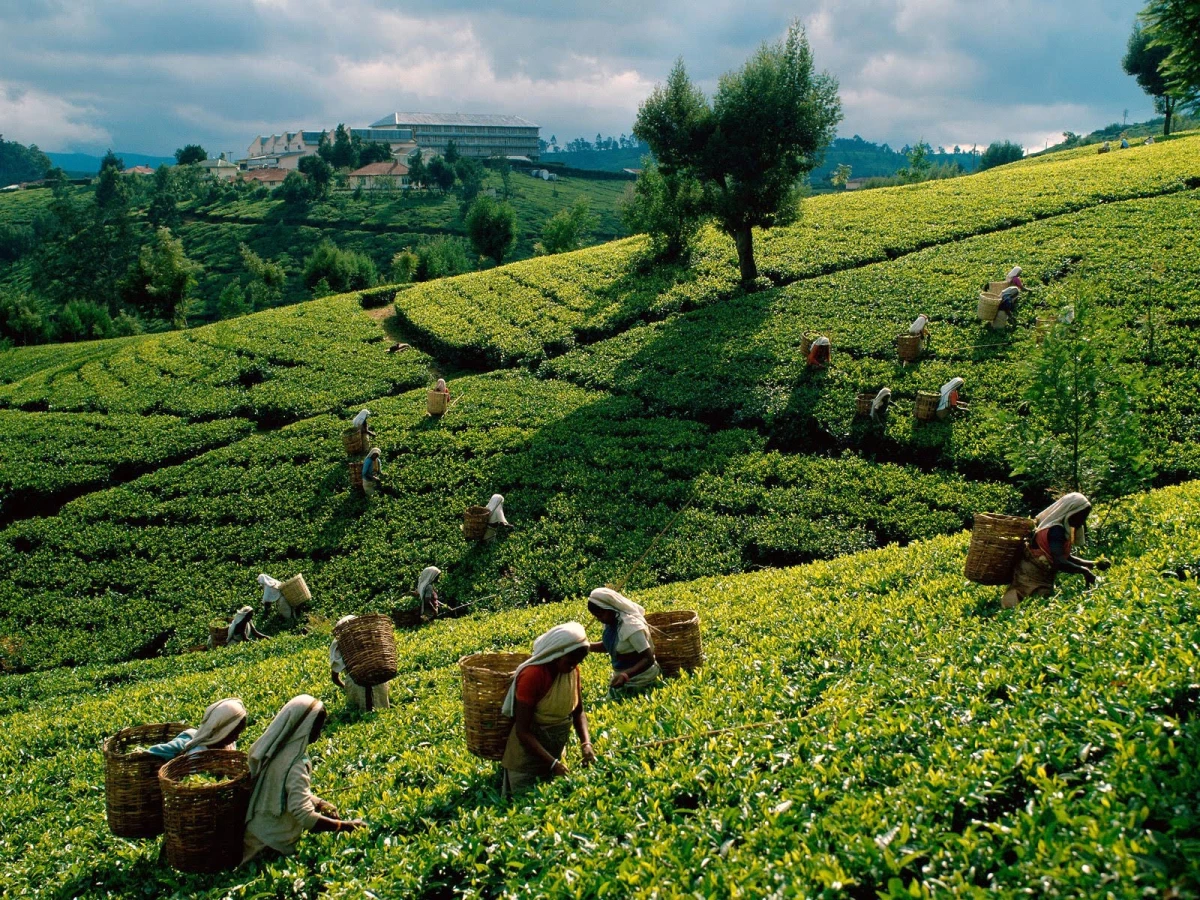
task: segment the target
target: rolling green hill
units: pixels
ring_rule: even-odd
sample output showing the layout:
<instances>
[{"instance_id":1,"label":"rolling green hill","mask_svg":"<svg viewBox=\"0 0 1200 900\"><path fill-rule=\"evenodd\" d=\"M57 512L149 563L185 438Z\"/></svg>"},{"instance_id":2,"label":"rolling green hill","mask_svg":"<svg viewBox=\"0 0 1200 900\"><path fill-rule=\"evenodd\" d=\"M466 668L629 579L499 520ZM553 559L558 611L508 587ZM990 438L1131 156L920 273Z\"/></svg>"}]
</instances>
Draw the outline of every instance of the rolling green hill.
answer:
<instances>
[{"instance_id":1,"label":"rolling green hill","mask_svg":"<svg viewBox=\"0 0 1200 900\"><path fill-rule=\"evenodd\" d=\"M1121 152L1032 159L964 179L807 200L800 224L758 236L761 285L744 293L727 239L709 231L688 267L648 263L642 237L403 289L381 310L358 294L339 295L185 331L0 352L0 703L7 739L0 743L0 896L670 896L1193 895L1199 890L1196 581L1162 574L1200 570L1200 389L1194 355L1200 320L1200 137ZM252 709L251 740L287 698L305 689L334 702L324 657L326 618L395 607L427 564L443 568L444 599L467 615L401 634L396 708L371 718L338 711L316 752L316 791L370 819L373 831L348 838L306 837L298 857L215 878L182 878L156 862L157 846L113 840L104 831L98 738L130 723L194 717L218 695L239 694ZM1006 455L1040 351L1036 319L1057 320L1047 346L1067 339L1066 311L1087 309L1105 372L1121 376L1160 489L1098 511L1092 541L1116 563L1102 587L1086 594L1068 577L1056 597L1001 612L997 591L963 581L964 528L978 510L1027 513L1046 501L1044 483L1015 484ZM525 647L544 626L585 613L578 597L629 574L629 590L651 608L698 608L709 655L704 672L627 703L603 702L599 661L585 664L602 764L515 806L496 804L494 772L463 749L454 660L475 649ZM308 631L265 622L274 641L207 654L179 654L203 640L208 622L256 599L261 571L283 577L302 570L314 594ZM360 407L371 408L387 489L370 501L350 490L340 432ZM976 293L1018 262L1028 282L1013 328L992 332L975 323ZM971 412L927 425L911 418L913 396L961 374ZM499 491L515 530L488 544L463 541L461 510ZM917 364L901 366L891 342L919 312L931 316L934 342ZM855 394L889 384L897 400L884 428L855 416ZM424 387L445 375L458 401L440 420L424 414ZM832 336L832 366L809 371L799 348L812 331ZM761 728L692 738L698 732L750 724ZM399 338L414 349L384 353Z\"/></svg>"}]
</instances>

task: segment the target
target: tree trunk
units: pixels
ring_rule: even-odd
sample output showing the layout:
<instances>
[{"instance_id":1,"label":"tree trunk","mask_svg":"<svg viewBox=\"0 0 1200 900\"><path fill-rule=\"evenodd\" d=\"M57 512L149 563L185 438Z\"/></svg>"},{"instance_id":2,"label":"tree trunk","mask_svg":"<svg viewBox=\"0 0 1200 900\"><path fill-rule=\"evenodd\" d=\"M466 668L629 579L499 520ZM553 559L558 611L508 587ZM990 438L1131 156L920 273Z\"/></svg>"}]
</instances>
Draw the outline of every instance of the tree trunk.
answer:
<instances>
[{"instance_id":1,"label":"tree trunk","mask_svg":"<svg viewBox=\"0 0 1200 900\"><path fill-rule=\"evenodd\" d=\"M756 280L758 274L754 256L752 230L749 226L738 228L734 235L735 243L738 255L739 266L742 284L748 286Z\"/></svg>"},{"instance_id":2,"label":"tree trunk","mask_svg":"<svg viewBox=\"0 0 1200 900\"><path fill-rule=\"evenodd\" d=\"M1164 137L1170 135L1170 131L1173 115L1174 99L1167 95L1164 99L1164 107L1165 111L1164 120Z\"/></svg>"}]
</instances>

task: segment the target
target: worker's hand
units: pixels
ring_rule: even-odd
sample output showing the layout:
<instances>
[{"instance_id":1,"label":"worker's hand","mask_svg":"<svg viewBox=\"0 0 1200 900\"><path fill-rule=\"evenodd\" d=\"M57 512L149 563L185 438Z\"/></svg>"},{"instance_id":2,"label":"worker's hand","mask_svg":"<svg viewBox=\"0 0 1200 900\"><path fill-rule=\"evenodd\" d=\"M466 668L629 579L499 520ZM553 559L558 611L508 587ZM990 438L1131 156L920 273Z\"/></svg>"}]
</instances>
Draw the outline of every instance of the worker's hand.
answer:
<instances>
[{"instance_id":1,"label":"worker's hand","mask_svg":"<svg viewBox=\"0 0 1200 900\"><path fill-rule=\"evenodd\" d=\"M569 774L569 770L561 760L556 760L551 768L551 774L555 777L561 777Z\"/></svg>"},{"instance_id":2,"label":"worker's hand","mask_svg":"<svg viewBox=\"0 0 1200 900\"><path fill-rule=\"evenodd\" d=\"M1110 560L1102 558L1094 562L1094 568L1098 571L1104 572L1110 569L1112 564Z\"/></svg>"},{"instance_id":3,"label":"worker's hand","mask_svg":"<svg viewBox=\"0 0 1200 900\"><path fill-rule=\"evenodd\" d=\"M366 827L365 821L357 818L352 820L340 820L337 829L340 832L351 832Z\"/></svg>"},{"instance_id":4,"label":"worker's hand","mask_svg":"<svg viewBox=\"0 0 1200 900\"><path fill-rule=\"evenodd\" d=\"M610 687L615 688L620 688L629 682L630 678L628 674L623 672L616 672L612 677L610 681Z\"/></svg>"},{"instance_id":5,"label":"worker's hand","mask_svg":"<svg viewBox=\"0 0 1200 900\"><path fill-rule=\"evenodd\" d=\"M335 805L322 799L318 801L317 808L318 812L331 818L338 818L338 810Z\"/></svg>"},{"instance_id":6,"label":"worker's hand","mask_svg":"<svg viewBox=\"0 0 1200 900\"><path fill-rule=\"evenodd\" d=\"M1085 583L1089 589L1094 587L1097 583L1098 579L1090 570L1085 570L1083 574L1084 574Z\"/></svg>"},{"instance_id":7,"label":"worker's hand","mask_svg":"<svg viewBox=\"0 0 1200 900\"><path fill-rule=\"evenodd\" d=\"M596 755L591 742L586 742L582 744L582 764L586 767L591 765L596 760Z\"/></svg>"}]
</instances>

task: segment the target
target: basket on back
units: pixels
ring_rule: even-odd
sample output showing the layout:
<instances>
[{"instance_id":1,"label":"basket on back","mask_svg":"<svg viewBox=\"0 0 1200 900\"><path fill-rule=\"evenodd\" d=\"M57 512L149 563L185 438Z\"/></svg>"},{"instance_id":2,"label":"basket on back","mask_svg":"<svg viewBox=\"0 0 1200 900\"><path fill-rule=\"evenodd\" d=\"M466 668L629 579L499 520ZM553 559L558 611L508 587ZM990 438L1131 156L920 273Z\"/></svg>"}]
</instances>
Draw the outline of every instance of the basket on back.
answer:
<instances>
[{"instance_id":1,"label":"basket on back","mask_svg":"<svg viewBox=\"0 0 1200 900\"><path fill-rule=\"evenodd\" d=\"M997 295L1001 295L1007 288L1012 286L1009 282L1006 281L1002 282L989 282L986 293Z\"/></svg>"},{"instance_id":2,"label":"basket on back","mask_svg":"<svg viewBox=\"0 0 1200 900\"><path fill-rule=\"evenodd\" d=\"M871 412L872 406L877 395L875 392L865 392L857 394L856 403L856 413L860 416L869 416Z\"/></svg>"},{"instance_id":3,"label":"basket on back","mask_svg":"<svg viewBox=\"0 0 1200 900\"><path fill-rule=\"evenodd\" d=\"M1004 585L1010 582L1014 569L1021 558L1035 524L1034 520L1026 518L984 513L975 515L964 573L966 578L982 585Z\"/></svg>"},{"instance_id":4,"label":"basket on back","mask_svg":"<svg viewBox=\"0 0 1200 900\"><path fill-rule=\"evenodd\" d=\"M897 353L900 360L906 362L912 362L918 360L922 351L923 336L905 333L897 336L896 341Z\"/></svg>"},{"instance_id":5,"label":"basket on back","mask_svg":"<svg viewBox=\"0 0 1200 900\"><path fill-rule=\"evenodd\" d=\"M105 791L107 823L113 835L129 838L147 838L159 835L163 830L163 808L158 773L164 760L147 752L127 752L135 747L153 745L171 740L188 728L186 724L176 722L144 725L124 729L106 740L102 748L105 764Z\"/></svg>"},{"instance_id":6,"label":"basket on back","mask_svg":"<svg viewBox=\"0 0 1200 900\"><path fill-rule=\"evenodd\" d=\"M916 418L921 421L931 421L936 418L937 410L941 400L941 394L936 392L918 391L914 407L914 413Z\"/></svg>"},{"instance_id":7,"label":"basket on back","mask_svg":"<svg viewBox=\"0 0 1200 900\"><path fill-rule=\"evenodd\" d=\"M651 630L656 660L665 677L673 677L682 670L691 671L703 665L704 660L702 648L699 616L694 610L672 610L645 614L645 619Z\"/></svg>"},{"instance_id":8,"label":"basket on back","mask_svg":"<svg viewBox=\"0 0 1200 900\"><path fill-rule=\"evenodd\" d=\"M977 316L979 320L986 323L995 321L1001 302L1001 296L987 292L980 292L977 308Z\"/></svg>"},{"instance_id":9,"label":"basket on back","mask_svg":"<svg viewBox=\"0 0 1200 900\"><path fill-rule=\"evenodd\" d=\"M363 486L362 466L362 462L358 461L352 461L347 463L351 488L361 490Z\"/></svg>"},{"instance_id":10,"label":"basket on back","mask_svg":"<svg viewBox=\"0 0 1200 900\"><path fill-rule=\"evenodd\" d=\"M469 540L482 540L486 535L491 511L485 506L470 506L464 511L462 529L465 538Z\"/></svg>"},{"instance_id":11,"label":"basket on back","mask_svg":"<svg viewBox=\"0 0 1200 900\"><path fill-rule=\"evenodd\" d=\"M180 756L163 766L157 777L161 788L167 862L182 872L209 873L232 870L241 864L246 815L252 788L251 778L246 754L240 751L224 750L207 750L194 754ZM216 783L187 783L191 775L204 775Z\"/></svg>"},{"instance_id":12,"label":"basket on back","mask_svg":"<svg viewBox=\"0 0 1200 900\"><path fill-rule=\"evenodd\" d=\"M369 614L359 616L335 628L334 635L350 676L358 685L370 688L395 679L398 670L395 638L392 618L382 614Z\"/></svg>"},{"instance_id":13,"label":"basket on back","mask_svg":"<svg viewBox=\"0 0 1200 900\"><path fill-rule=\"evenodd\" d=\"M432 389L427 392L427 411L430 416L439 416L445 413L447 409L449 400L448 395L444 392Z\"/></svg>"},{"instance_id":14,"label":"basket on back","mask_svg":"<svg viewBox=\"0 0 1200 900\"><path fill-rule=\"evenodd\" d=\"M807 332L802 335L800 346L800 351L802 356L807 356L811 349L813 343L820 335L814 332Z\"/></svg>"},{"instance_id":15,"label":"basket on back","mask_svg":"<svg viewBox=\"0 0 1200 900\"><path fill-rule=\"evenodd\" d=\"M362 429L355 427L344 430L342 437L344 447L347 453L354 454L366 454L371 448L370 439L363 433Z\"/></svg>"},{"instance_id":16,"label":"basket on back","mask_svg":"<svg viewBox=\"0 0 1200 900\"><path fill-rule=\"evenodd\" d=\"M280 584L279 590L283 597L294 610L311 600L311 593L302 574L298 574Z\"/></svg>"},{"instance_id":17,"label":"basket on back","mask_svg":"<svg viewBox=\"0 0 1200 900\"><path fill-rule=\"evenodd\" d=\"M213 620L208 627L210 643L213 648L227 645L228 641L228 624Z\"/></svg>"},{"instance_id":18,"label":"basket on back","mask_svg":"<svg viewBox=\"0 0 1200 900\"><path fill-rule=\"evenodd\" d=\"M501 709L513 676L519 665L530 657L527 653L493 653L466 655L458 661L462 677L462 699L468 752L484 759L497 760L502 759L512 725L512 719L502 714Z\"/></svg>"}]
</instances>

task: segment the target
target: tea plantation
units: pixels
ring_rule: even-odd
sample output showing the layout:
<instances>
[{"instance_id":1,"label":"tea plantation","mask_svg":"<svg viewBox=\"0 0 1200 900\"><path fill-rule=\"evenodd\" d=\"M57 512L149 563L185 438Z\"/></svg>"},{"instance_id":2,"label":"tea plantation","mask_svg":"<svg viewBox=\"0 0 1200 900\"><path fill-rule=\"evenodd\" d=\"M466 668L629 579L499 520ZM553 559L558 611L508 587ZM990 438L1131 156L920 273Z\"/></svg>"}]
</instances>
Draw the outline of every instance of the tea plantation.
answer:
<instances>
[{"instance_id":1,"label":"tea plantation","mask_svg":"<svg viewBox=\"0 0 1200 900\"><path fill-rule=\"evenodd\" d=\"M960 576L967 536L956 535L800 567L672 585L635 594L650 609L693 607L702 617L708 664L694 677L674 681L637 700L605 700L606 660L591 657L582 668L599 763L584 771L573 750L571 778L546 785L515 806L499 801L496 769L465 752L456 661L466 651L526 647L533 635L567 617L585 618L582 601L448 621L398 636L401 672L393 687L393 709L369 717L346 712L328 679L326 636L292 637L207 654L15 676L0 680L3 718L0 860L4 896L468 897L925 896L1194 896L1200 885L1200 742L1197 732L1200 585L1159 574L1196 559L1200 541L1200 491L1194 483L1148 494L1104 517L1092 540L1118 562L1092 593L1068 579L1055 597L1011 611L999 611L995 589L972 586ZM105 832L100 740L120 724L196 716L215 696L240 695L251 712L247 740L257 738L284 697L304 690L322 698L336 711L314 755L316 792L369 821L370 830L350 836L308 835L295 856L221 876L180 876L158 862L158 843L117 840ZM759 727L707 736L701 732L747 725Z\"/></svg>"},{"instance_id":2,"label":"tea plantation","mask_svg":"<svg viewBox=\"0 0 1200 900\"><path fill-rule=\"evenodd\" d=\"M1200 381L1194 359L1200 322L1200 136L1115 153L1032 160L962 179L808 200L799 224L759 235L759 289L741 290L729 240L706 231L690 266L649 263L643 237L408 288L385 310L353 293L186 331L0 352L0 778L0 896L682 896L1193 895L1200 891L1196 658L1197 583L1160 574L1200 563ZM111 839L104 827L99 739L128 724L196 716L215 697L239 694L251 709L251 741L288 697L305 689L333 703L321 623L345 613L393 609L427 564L443 568L443 600L463 616L402 634L393 709L369 719L338 711L318 751L316 790L372 822L369 834L306 838L297 857L213 879L179 877L157 862L157 846ZM1102 364L1125 378L1160 489L1102 510L1093 537L1116 563L1101 588L1086 594L1068 577L1056 597L1001 612L997 591L963 580L964 529L978 510L1029 514L1047 497L1012 480L1005 452L1039 346L1038 319L1058 320L1088 307ZM463 749L455 659L477 649L526 647L542 628L585 613L578 597L629 574L628 589L650 608L698 608L710 657L704 672L623 704L603 701L601 661L585 664L601 763L515 807L497 803L495 774ZM258 598L257 573L304 574L313 592L311 634L267 620L271 642L210 653L182 654L204 640L208 622ZM383 454L384 490L370 501L350 488L341 430L366 405ZM1028 284L1013 328L993 332L975 321L976 294L1018 263ZM488 544L463 541L461 511L499 491L514 529ZM961 375L971 412L943 422L915 423L913 398ZM892 341L919 312L932 317L933 342L917 364L901 366ZM896 402L884 426L855 415L855 395L890 385ZM447 376L457 401L441 419L425 415L425 388L438 376ZM832 366L808 370L800 345L814 331L833 338ZM764 727L645 749L637 744L750 723ZM414 348L386 354L398 336Z\"/></svg>"}]
</instances>

